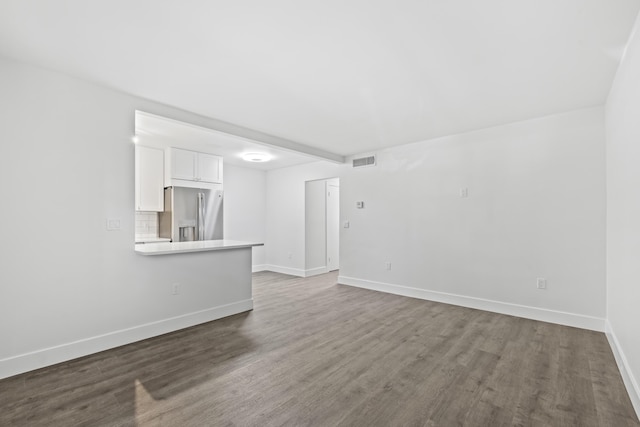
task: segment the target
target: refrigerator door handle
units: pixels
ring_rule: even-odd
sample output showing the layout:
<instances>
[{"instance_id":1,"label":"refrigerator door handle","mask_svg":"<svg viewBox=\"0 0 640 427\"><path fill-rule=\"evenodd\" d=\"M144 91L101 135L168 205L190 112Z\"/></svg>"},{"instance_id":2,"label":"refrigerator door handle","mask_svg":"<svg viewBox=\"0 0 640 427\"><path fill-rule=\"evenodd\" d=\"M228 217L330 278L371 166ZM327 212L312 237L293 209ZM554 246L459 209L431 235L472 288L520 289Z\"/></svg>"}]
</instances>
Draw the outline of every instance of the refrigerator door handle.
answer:
<instances>
[{"instance_id":1,"label":"refrigerator door handle","mask_svg":"<svg viewBox=\"0 0 640 427\"><path fill-rule=\"evenodd\" d=\"M197 220L198 232L198 236L197 240L204 240L205 234L205 223L204 225L206 211L205 213L204 193L200 192L197 196L198 206L198 216Z\"/></svg>"}]
</instances>

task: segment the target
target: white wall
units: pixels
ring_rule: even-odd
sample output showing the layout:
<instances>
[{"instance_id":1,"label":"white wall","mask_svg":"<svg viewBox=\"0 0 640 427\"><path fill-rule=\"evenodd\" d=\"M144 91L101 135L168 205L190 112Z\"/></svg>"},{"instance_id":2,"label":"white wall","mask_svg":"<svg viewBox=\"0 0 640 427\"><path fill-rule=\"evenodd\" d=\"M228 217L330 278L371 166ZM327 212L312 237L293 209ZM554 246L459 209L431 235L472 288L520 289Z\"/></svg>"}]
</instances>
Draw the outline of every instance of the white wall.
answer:
<instances>
[{"instance_id":1,"label":"white wall","mask_svg":"<svg viewBox=\"0 0 640 427\"><path fill-rule=\"evenodd\" d=\"M397 147L379 152L376 167L350 169L341 176L341 222L349 220L352 227L342 230L340 252L341 261L340 282L349 284L595 329L603 330L605 313L605 176L603 108L598 107ZM548 279L548 290L538 290L535 283L538 276ZM468 198L460 198L460 188L468 188ZM355 201L364 201L365 209L356 209ZM391 262L392 270L385 270L385 262Z\"/></svg>"},{"instance_id":2,"label":"white wall","mask_svg":"<svg viewBox=\"0 0 640 427\"><path fill-rule=\"evenodd\" d=\"M235 260L198 254L145 257L134 253L134 146L131 140L134 130L134 111L138 109L207 127L208 119L100 87L55 73L0 59L0 178L2 182L0 224L3 241L0 251L0 378L27 369L31 369L113 345L203 320L202 313L220 314L235 302L247 300L246 289L234 286L239 279L250 281L250 277L228 277L224 264L231 262L249 263L249 251ZM105 218L120 218L122 231L105 232ZM177 281L183 284L180 296L170 296L170 284Z\"/></svg>"},{"instance_id":3,"label":"white wall","mask_svg":"<svg viewBox=\"0 0 640 427\"><path fill-rule=\"evenodd\" d=\"M308 164L273 170L267 172L267 237L266 241L267 251L267 268L271 270L301 276L306 275L305 256L305 182L315 180L337 177L347 166L324 162L316 162Z\"/></svg>"},{"instance_id":4,"label":"white wall","mask_svg":"<svg viewBox=\"0 0 640 427\"><path fill-rule=\"evenodd\" d=\"M378 152L378 166L354 169L349 165L333 165L322 162L267 172L267 264L270 269L298 275L306 275L305 226L305 182L332 177L341 178L341 222L350 221L350 229L340 228L340 282L347 284L604 331L606 309L605 270L605 194L604 109L597 107L393 148ZM540 290L535 286L537 277L547 278L548 290ZM460 198L460 188L468 188L468 197ZM365 209L356 209L355 201L365 201ZM385 262L391 262L392 270L385 270Z\"/></svg>"},{"instance_id":5,"label":"white wall","mask_svg":"<svg viewBox=\"0 0 640 427\"><path fill-rule=\"evenodd\" d=\"M266 235L266 172L232 165L224 164L224 235L225 239L237 240L264 243ZM265 259L265 247L253 247L253 267L255 271L264 269Z\"/></svg>"},{"instance_id":6,"label":"white wall","mask_svg":"<svg viewBox=\"0 0 640 427\"><path fill-rule=\"evenodd\" d=\"M636 24L617 74L606 104L607 208L607 307L609 326L609 336L625 381L636 410L640 415L640 208L640 78L640 17Z\"/></svg>"}]
</instances>

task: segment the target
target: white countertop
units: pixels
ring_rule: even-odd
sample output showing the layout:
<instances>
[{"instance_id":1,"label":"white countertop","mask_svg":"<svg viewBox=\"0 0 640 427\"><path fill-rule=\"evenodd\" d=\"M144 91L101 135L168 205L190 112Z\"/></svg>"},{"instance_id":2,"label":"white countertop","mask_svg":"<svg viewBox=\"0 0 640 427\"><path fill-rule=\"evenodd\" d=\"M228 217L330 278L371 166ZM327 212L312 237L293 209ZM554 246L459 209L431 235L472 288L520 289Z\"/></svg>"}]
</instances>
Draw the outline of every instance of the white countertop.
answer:
<instances>
[{"instance_id":1,"label":"white countertop","mask_svg":"<svg viewBox=\"0 0 640 427\"><path fill-rule=\"evenodd\" d=\"M264 243L260 243L232 240L204 240L206 241L174 242L148 243L135 245L135 251L142 255L160 255L208 251L235 249L257 246L262 246Z\"/></svg>"},{"instance_id":2,"label":"white countertop","mask_svg":"<svg viewBox=\"0 0 640 427\"><path fill-rule=\"evenodd\" d=\"M139 243L144 244L149 243L170 242L171 239L167 238L154 237L151 237L147 238L137 238L134 243Z\"/></svg>"}]
</instances>

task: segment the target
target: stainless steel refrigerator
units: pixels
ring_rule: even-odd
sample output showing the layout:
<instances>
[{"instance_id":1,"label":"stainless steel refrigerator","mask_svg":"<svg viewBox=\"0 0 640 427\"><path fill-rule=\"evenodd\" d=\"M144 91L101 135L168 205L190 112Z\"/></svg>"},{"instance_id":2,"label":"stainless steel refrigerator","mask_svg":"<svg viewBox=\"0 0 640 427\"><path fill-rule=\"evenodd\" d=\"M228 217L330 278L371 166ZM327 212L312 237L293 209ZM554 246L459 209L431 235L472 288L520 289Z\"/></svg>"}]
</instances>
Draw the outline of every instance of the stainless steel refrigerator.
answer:
<instances>
[{"instance_id":1,"label":"stainless steel refrigerator","mask_svg":"<svg viewBox=\"0 0 640 427\"><path fill-rule=\"evenodd\" d=\"M159 237L170 238L173 242L201 240L214 240L223 239L223 192L219 190L211 190L180 187L166 187L164 194L164 212L159 213Z\"/></svg>"}]
</instances>

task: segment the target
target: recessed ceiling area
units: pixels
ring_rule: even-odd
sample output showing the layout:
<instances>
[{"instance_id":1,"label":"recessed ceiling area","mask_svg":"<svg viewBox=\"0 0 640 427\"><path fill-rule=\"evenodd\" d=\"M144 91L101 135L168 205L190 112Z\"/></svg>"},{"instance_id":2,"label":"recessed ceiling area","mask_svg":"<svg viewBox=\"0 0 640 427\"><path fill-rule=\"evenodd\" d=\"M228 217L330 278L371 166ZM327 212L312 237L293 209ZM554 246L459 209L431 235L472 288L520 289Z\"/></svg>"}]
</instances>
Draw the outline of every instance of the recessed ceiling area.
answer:
<instances>
[{"instance_id":1,"label":"recessed ceiling area","mask_svg":"<svg viewBox=\"0 0 640 427\"><path fill-rule=\"evenodd\" d=\"M268 170L297 165L315 161L319 159L292 151L267 146L250 140L226 133L163 117L140 111L135 112L135 131L138 144L160 148L174 147L223 156L225 164L228 164L262 170ZM259 162L247 161L242 158L249 153L257 153L269 156L269 161Z\"/></svg>"},{"instance_id":2,"label":"recessed ceiling area","mask_svg":"<svg viewBox=\"0 0 640 427\"><path fill-rule=\"evenodd\" d=\"M0 4L0 55L60 71L167 105L344 156L603 104L607 95L640 6L639 0L542 0L502 1L327 0L312 2L246 0L234 1L223 0L172 2L113 0L108 2L31 0L3 0Z\"/></svg>"}]
</instances>

